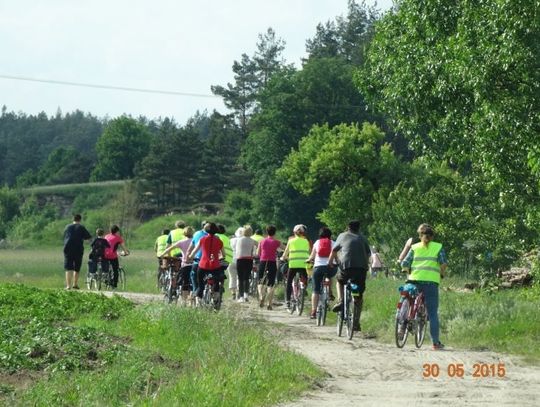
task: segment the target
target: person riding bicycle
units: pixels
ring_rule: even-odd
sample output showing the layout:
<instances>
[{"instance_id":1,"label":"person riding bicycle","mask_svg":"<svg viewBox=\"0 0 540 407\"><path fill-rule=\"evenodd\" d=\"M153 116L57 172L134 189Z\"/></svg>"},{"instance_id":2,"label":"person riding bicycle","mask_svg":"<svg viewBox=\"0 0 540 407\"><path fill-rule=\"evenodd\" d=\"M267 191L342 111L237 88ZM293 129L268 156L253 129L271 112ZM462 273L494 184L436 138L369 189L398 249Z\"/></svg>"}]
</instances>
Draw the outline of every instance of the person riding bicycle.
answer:
<instances>
[{"instance_id":1,"label":"person riding bicycle","mask_svg":"<svg viewBox=\"0 0 540 407\"><path fill-rule=\"evenodd\" d=\"M313 263L314 268L312 278L313 282L312 305L310 317L312 319L316 319L316 312L319 302L319 298L322 288L322 284L325 277L332 278L337 273L337 269L328 267L328 261L335 243L331 239L331 230L327 227L322 227L319 232L319 239L314 244L310 256L307 261L309 263Z\"/></svg>"},{"instance_id":2,"label":"person riding bicycle","mask_svg":"<svg viewBox=\"0 0 540 407\"><path fill-rule=\"evenodd\" d=\"M347 231L342 233L337 237L335 246L332 250L328 264L330 268L334 267L334 260L339 259L339 270L337 274L337 282L336 286L338 293L338 301L331 310L337 312L341 311L343 304L343 288L349 279L350 281L358 286L359 295L356 299L355 305L359 311L355 315L357 320L353 322L353 330L360 331L360 317L362 309L364 291L367 272L369 268L370 255L371 251L367 239L360 232L360 223L357 219L349 222Z\"/></svg>"},{"instance_id":3,"label":"person riding bicycle","mask_svg":"<svg viewBox=\"0 0 540 407\"><path fill-rule=\"evenodd\" d=\"M447 259L445 251L442 244L434 241L435 230L430 225L423 223L418 228L418 233L420 238L420 242L412 245L408 253L401 264L403 270L411 273L410 274L407 281L415 284L420 292L424 293L425 300L428 316L430 323L430 333L432 340L434 350L439 350L445 348L439 339L439 320L438 316L439 296L439 285L442 277L444 277L447 266Z\"/></svg>"},{"instance_id":4,"label":"person riding bicycle","mask_svg":"<svg viewBox=\"0 0 540 407\"><path fill-rule=\"evenodd\" d=\"M201 223L201 229L197 231L193 234L192 241L188 249L188 253L192 253L192 258L189 260L192 261L192 268L190 273L190 277L192 285L192 296L196 297L198 287L197 272L200 258L202 254L201 250L196 252L192 252L192 249L198 244L202 237L203 237L209 234L205 231L205 227L208 222L204 219Z\"/></svg>"},{"instance_id":5,"label":"person riding bicycle","mask_svg":"<svg viewBox=\"0 0 540 407\"><path fill-rule=\"evenodd\" d=\"M168 246L167 241L170 231L169 229L162 229L162 235L158 236L154 244L154 250L156 254L158 262L157 277L158 287L159 289L159 282L162 275L163 271L160 255Z\"/></svg>"},{"instance_id":6,"label":"person riding bicycle","mask_svg":"<svg viewBox=\"0 0 540 407\"><path fill-rule=\"evenodd\" d=\"M175 223L175 229L171 230L168 235L167 240L167 244L166 248L170 247L179 241L183 240L185 237L183 231L185 227L185 222L181 220L177 220ZM172 257L180 257L182 254L181 250L177 248L170 252Z\"/></svg>"},{"instance_id":7,"label":"person riding bicycle","mask_svg":"<svg viewBox=\"0 0 540 407\"><path fill-rule=\"evenodd\" d=\"M192 239L194 232L193 228L190 226L186 226L183 230L184 239L177 242L163 251L164 252L159 253L159 257L163 257L165 256L175 249L180 249L182 253L182 258L181 267L178 275L179 279L182 283L181 292L181 296L183 301L187 301L189 295L190 275L192 267L192 261L188 257L188 250L192 242Z\"/></svg>"},{"instance_id":8,"label":"person riding bicycle","mask_svg":"<svg viewBox=\"0 0 540 407\"><path fill-rule=\"evenodd\" d=\"M104 230L99 227L96 231L96 237L91 243L91 247L92 249L89 255L88 268L88 272L91 274L95 274L97 270L98 264L99 262L104 262L104 257L106 248L110 248L109 242L104 238ZM104 265L103 263L102 264L102 269Z\"/></svg>"},{"instance_id":9,"label":"person riding bicycle","mask_svg":"<svg viewBox=\"0 0 540 407\"><path fill-rule=\"evenodd\" d=\"M120 229L117 225L113 225L110 230L110 233L105 236L105 238L108 242L110 247L105 250L105 254L104 256L107 261L106 269L104 266L103 270L107 273L109 269L109 266L112 266L113 272L112 288L117 289L119 264L117 251L120 246L123 251L124 255L129 255L129 250L125 247L124 241L122 237L119 233Z\"/></svg>"},{"instance_id":10,"label":"person riding bicycle","mask_svg":"<svg viewBox=\"0 0 540 407\"><path fill-rule=\"evenodd\" d=\"M258 280L259 282L258 289L260 301L260 307L264 307L264 288L262 282L263 282L265 271L267 274L267 278L266 283L268 294L266 297L267 301L267 309L272 311L272 306L277 269L277 252L280 248L284 249L285 247L280 241L274 238L276 231L276 227L273 225L268 225L266 229L268 237L265 238L260 241L258 247L258 254L260 261L258 269Z\"/></svg>"},{"instance_id":11,"label":"person riding bicycle","mask_svg":"<svg viewBox=\"0 0 540 407\"><path fill-rule=\"evenodd\" d=\"M286 306L289 310L291 305L292 286L295 275L298 273L305 286L307 283L307 261L310 255L311 249L311 245L306 236L307 227L301 223L293 227L294 236L289 239L284 252L281 258L282 262L288 260L288 270L286 292Z\"/></svg>"},{"instance_id":12,"label":"person riding bicycle","mask_svg":"<svg viewBox=\"0 0 540 407\"><path fill-rule=\"evenodd\" d=\"M204 229L207 234L201 238L194 248L193 247L188 255L188 259L192 260L195 254L200 250L201 254L197 271L197 280L198 284L197 291L197 297L200 301L203 295L204 283L204 278L209 274L213 274L216 280L222 284L224 280L224 274L221 269L220 259L225 257L226 254L223 246L223 242L216 236L218 229L216 224L212 222L205 224Z\"/></svg>"}]
</instances>

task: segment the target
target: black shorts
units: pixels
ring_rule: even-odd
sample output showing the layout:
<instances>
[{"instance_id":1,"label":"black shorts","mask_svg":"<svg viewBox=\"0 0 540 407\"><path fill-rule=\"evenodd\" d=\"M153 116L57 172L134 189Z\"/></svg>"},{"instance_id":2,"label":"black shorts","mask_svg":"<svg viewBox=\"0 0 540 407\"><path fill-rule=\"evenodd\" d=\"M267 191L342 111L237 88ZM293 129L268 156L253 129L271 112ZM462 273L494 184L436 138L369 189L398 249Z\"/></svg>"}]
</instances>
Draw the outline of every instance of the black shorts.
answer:
<instances>
[{"instance_id":1,"label":"black shorts","mask_svg":"<svg viewBox=\"0 0 540 407\"><path fill-rule=\"evenodd\" d=\"M259 281L262 281L266 270L268 274L266 285L270 287L274 286L276 277L277 268L276 261L260 261L258 269L258 277Z\"/></svg>"},{"instance_id":2,"label":"black shorts","mask_svg":"<svg viewBox=\"0 0 540 407\"><path fill-rule=\"evenodd\" d=\"M80 272L81 267L82 263L83 253L81 252L79 253L64 253L64 270L69 271L73 271Z\"/></svg>"},{"instance_id":3,"label":"black shorts","mask_svg":"<svg viewBox=\"0 0 540 407\"><path fill-rule=\"evenodd\" d=\"M367 269L359 268L349 268L345 269L340 269L336 275L337 281L342 284L344 284L350 279L353 283L358 285L360 294L364 293L365 289L365 285L367 272Z\"/></svg>"}]
</instances>

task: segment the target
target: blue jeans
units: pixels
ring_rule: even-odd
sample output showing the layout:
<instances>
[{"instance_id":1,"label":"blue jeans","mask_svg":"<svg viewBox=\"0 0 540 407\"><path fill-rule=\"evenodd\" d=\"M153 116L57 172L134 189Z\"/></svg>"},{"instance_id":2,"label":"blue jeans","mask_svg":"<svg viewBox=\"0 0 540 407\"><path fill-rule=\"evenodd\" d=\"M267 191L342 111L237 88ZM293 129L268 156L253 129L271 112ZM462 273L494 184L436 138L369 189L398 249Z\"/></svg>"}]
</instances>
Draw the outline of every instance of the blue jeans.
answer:
<instances>
[{"instance_id":1,"label":"blue jeans","mask_svg":"<svg viewBox=\"0 0 540 407\"><path fill-rule=\"evenodd\" d=\"M433 344L439 343L439 320L438 316L439 296L439 285L435 283L431 282L422 282L410 281L417 286L420 291L424 293L426 307L430 323L430 333L432 340Z\"/></svg>"},{"instance_id":2,"label":"blue jeans","mask_svg":"<svg viewBox=\"0 0 540 407\"><path fill-rule=\"evenodd\" d=\"M313 279L313 294L320 294L322 287L322 283L325 276L331 278L335 276L337 272L337 267L330 268L326 265L322 266L318 266L314 268L312 279Z\"/></svg>"},{"instance_id":3,"label":"blue jeans","mask_svg":"<svg viewBox=\"0 0 540 407\"><path fill-rule=\"evenodd\" d=\"M197 272L199 267L198 266L198 261L197 263L193 263L190 273L190 278L192 286L192 292L195 293L197 292L198 288Z\"/></svg>"}]
</instances>

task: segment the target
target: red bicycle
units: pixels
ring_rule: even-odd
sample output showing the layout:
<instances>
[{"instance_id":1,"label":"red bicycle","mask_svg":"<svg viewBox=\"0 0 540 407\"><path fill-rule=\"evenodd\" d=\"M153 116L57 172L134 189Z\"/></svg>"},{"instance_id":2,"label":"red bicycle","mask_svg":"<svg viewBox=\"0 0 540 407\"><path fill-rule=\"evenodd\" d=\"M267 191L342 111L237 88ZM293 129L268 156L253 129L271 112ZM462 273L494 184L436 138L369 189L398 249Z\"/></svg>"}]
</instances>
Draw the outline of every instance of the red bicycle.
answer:
<instances>
[{"instance_id":1,"label":"red bicycle","mask_svg":"<svg viewBox=\"0 0 540 407\"><path fill-rule=\"evenodd\" d=\"M400 298L397 304L395 323L395 340L398 348L403 348L408 338L409 334L414 335L416 348L420 348L424 342L428 318L424 298L424 294L413 284L408 282L403 286L399 287L400 294Z\"/></svg>"}]
</instances>

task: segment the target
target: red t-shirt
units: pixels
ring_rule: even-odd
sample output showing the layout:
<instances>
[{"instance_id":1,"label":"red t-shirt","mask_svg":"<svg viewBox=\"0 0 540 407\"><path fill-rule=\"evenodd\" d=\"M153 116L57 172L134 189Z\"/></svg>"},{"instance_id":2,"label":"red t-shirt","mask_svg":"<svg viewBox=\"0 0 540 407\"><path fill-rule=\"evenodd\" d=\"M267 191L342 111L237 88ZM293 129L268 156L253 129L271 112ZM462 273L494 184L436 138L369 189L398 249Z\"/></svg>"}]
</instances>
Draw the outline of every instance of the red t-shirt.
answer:
<instances>
[{"instance_id":1,"label":"red t-shirt","mask_svg":"<svg viewBox=\"0 0 540 407\"><path fill-rule=\"evenodd\" d=\"M199 268L206 270L215 270L220 268L220 263L219 259L221 251L223 244L221 240L217 237L213 235L208 235L201 238L200 242L202 254L201 258L199 262Z\"/></svg>"}]
</instances>

